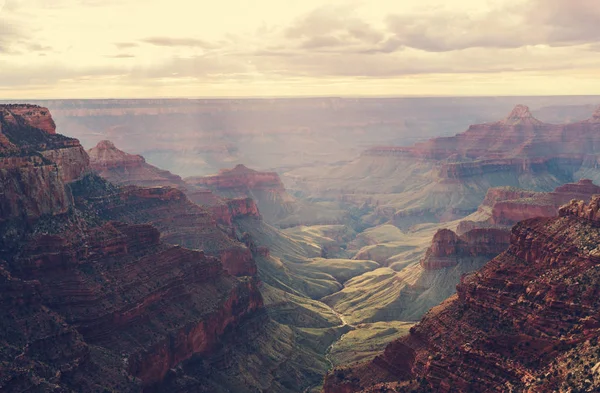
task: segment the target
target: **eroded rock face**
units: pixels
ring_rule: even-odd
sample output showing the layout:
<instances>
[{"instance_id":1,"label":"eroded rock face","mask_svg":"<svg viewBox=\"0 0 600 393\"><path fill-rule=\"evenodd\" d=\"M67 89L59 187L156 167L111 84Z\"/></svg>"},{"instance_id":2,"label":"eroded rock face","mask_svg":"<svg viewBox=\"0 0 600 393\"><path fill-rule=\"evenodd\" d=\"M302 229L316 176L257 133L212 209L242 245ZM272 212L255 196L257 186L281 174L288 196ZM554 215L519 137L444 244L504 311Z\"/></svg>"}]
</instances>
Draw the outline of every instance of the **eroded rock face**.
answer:
<instances>
[{"instance_id":1,"label":"eroded rock face","mask_svg":"<svg viewBox=\"0 0 600 393\"><path fill-rule=\"evenodd\" d=\"M463 257L487 257L492 258L506 250L509 244L510 235L508 231L490 228L479 228L467 232L459 237L457 234L450 230L446 229L439 230L434 236L431 247L427 251L425 256L420 262L421 266L427 270L435 270L458 265Z\"/></svg>"},{"instance_id":2,"label":"eroded rock face","mask_svg":"<svg viewBox=\"0 0 600 393\"><path fill-rule=\"evenodd\" d=\"M56 134L56 125L48 109L35 105L28 105L17 104L13 105L7 105L3 107L17 117L13 119L14 123L18 125L19 119L24 124L44 131L49 134Z\"/></svg>"},{"instance_id":3,"label":"eroded rock face","mask_svg":"<svg viewBox=\"0 0 600 393\"><path fill-rule=\"evenodd\" d=\"M269 222L274 222L285 217L294 211L294 198L287 193L277 173L273 172L261 172L250 169L242 165L238 165L231 170L223 169L216 175L201 177L195 177L185 178L186 182L196 189L204 190L208 189L218 196L231 199L248 198L254 199L263 217ZM191 189L192 193L196 190Z\"/></svg>"},{"instance_id":4,"label":"eroded rock face","mask_svg":"<svg viewBox=\"0 0 600 393\"><path fill-rule=\"evenodd\" d=\"M76 327L86 343L100 346L125 359L126 371L140 379L144 386L160 383L169 369L196 354L201 354L212 349L226 328L231 328L245 316L262 307L262 297L252 280L240 281L227 274L218 259L207 256L203 253L161 243L159 231L150 225L126 225L115 221L82 233L51 236L46 235L35 237L19 258L11 263L16 275L37 280L45 304L60 315L65 315L67 323ZM170 306L176 301L177 307Z\"/></svg>"},{"instance_id":5,"label":"eroded rock face","mask_svg":"<svg viewBox=\"0 0 600 393\"><path fill-rule=\"evenodd\" d=\"M232 225L235 218L250 217L261 218L261 216L254 200L250 198L237 198L235 199L229 199L213 205L210 208L213 214L213 216L219 223L230 226Z\"/></svg>"},{"instance_id":6,"label":"eroded rock face","mask_svg":"<svg viewBox=\"0 0 600 393\"><path fill-rule=\"evenodd\" d=\"M169 186L186 190L185 184L180 177L169 172L148 164L142 156L138 155L129 154L116 148L114 144L107 139L98 143L96 147L88 150L92 169L98 172L104 178L115 184L130 185L136 185L144 187Z\"/></svg>"},{"instance_id":7,"label":"eroded rock face","mask_svg":"<svg viewBox=\"0 0 600 393\"><path fill-rule=\"evenodd\" d=\"M166 187L141 188L133 186L121 187L106 187L107 182L96 176L91 176L85 179L87 183L83 184L74 191L76 203L90 205L101 214L104 219L121 221L131 224L149 223L159 229L163 241L189 248L202 250L212 256L219 257L226 270L232 274L240 276L252 276L256 274L256 265L249 250L233 236L231 227L221 228L218 224L213 209L200 206L191 202L182 190ZM232 221L233 207L224 218Z\"/></svg>"},{"instance_id":8,"label":"eroded rock face","mask_svg":"<svg viewBox=\"0 0 600 393\"><path fill-rule=\"evenodd\" d=\"M0 105L0 182L2 186L3 197L0 201L0 221L18 218L32 219L45 215L65 214L71 204L71 198L64 184L76 180L89 170L89 161L85 152L77 140L55 134L55 127L49 112L46 108L28 105Z\"/></svg>"},{"instance_id":9,"label":"eroded rock face","mask_svg":"<svg viewBox=\"0 0 600 393\"><path fill-rule=\"evenodd\" d=\"M423 159L463 161L490 159L490 160L513 157L514 153L533 144L539 144L541 148L544 143L543 139L552 138L551 134L560 134L563 127L544 123L534 118L527 106L517 105L507 117L501 121L470 126L468 130L453 137L440 137L409 147L377 147L369 150L364 154L381 155L407 155Z\"/></svg>"},{"instance_id":10,"label":"eroded rock face","mask_svg":"<svg viewBox=\"0 0 600 393\"><path fill-rule=\"evenodd\" d=\"M528 191L512 187L505 187L489 189L485 199L479 210L480 213L489 215L489 219L481 224L473 223L474 227L481 226L481 227L492 226L508 228L518 222L526 219L538 217L549 217L556 216L560 207L573 199L589 201L592 196L600 193L600 187L595 185L590 179L583 179L576 183L569 183L558 187L552 192L547 193ZM461 226L466 229L469 226Z\"/></svg>"},{"instance_id":11,"label":"eroded rock face","mask_svg":"<svg viewBox=\"0 0 600 393\"><path fill-rule=\"evenodd\" d=\"M218 174L204 177L193 177L186 179L195 185L202 186L213 189L226 190L226 189L239 190L243 192L248 189L253 189L257 188L281 190L283 186L279 177L275 172L261 172L253 170L241 164L231 169L222 169Z\"/></svg>"},{"instance_id":12,"label":"eroded rock face","mask_svg":"<svg viewBox=\"0 0 600 393\"><path fill-rule=\"evenodd\" d=\"M457 294L433 309L412 329L409 335L389 345L383 354L370 363L334 372L328 376L324 392L355 391L422 392L426 391L453 392L473 391L502 392L508 389L519 392L572 391L593 391L600 387L600 381L588 371L599 361L600 311L600 253L598 249L600 234L597 223L600 218L600 197L594 197L589 204L575 201L560 209L560 217L531 219L517 224L511 232L510 248L477 272L464 276L457 288Z\"/></svg>"}]
</instances>

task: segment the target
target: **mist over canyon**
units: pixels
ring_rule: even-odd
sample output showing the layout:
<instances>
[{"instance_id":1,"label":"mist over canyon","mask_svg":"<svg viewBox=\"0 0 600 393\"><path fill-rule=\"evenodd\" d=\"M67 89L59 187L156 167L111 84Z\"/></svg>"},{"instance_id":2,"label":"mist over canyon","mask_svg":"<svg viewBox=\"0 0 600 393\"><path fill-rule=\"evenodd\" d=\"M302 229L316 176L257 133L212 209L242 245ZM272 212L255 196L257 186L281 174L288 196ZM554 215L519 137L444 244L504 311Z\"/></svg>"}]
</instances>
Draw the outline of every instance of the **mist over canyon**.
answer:
<instances>
[{"instance_id":1,"label":"mist over canyon","mask_svg":"<svg viewBox=\"0 0 600 393\"><path fill-rule=\"evenodd\" d=\"M385 392L571 392L600 390L599 304L600 98L591 96L556 97L432 98L378 98L59 100L0 105L0 344L0 390L10 392Z\"/></svg>"}]
</instances>

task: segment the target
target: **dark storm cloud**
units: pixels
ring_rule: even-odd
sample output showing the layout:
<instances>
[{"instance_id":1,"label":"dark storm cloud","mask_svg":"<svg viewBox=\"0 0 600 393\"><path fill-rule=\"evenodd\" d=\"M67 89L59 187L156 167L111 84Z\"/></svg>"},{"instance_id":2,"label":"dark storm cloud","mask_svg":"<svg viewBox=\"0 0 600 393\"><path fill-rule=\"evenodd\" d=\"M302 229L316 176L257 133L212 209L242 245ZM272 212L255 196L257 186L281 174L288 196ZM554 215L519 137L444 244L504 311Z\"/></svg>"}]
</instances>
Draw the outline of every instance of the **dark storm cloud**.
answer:
<instances>
[{"instance_id":1,"label":"dark storm cloud","mask_svg":"<svg viewBox=\"0 0 600 393\"><path fill-rule=\"evenodd\" d=\"M200 39L192 38L184 38L162 37L148 37L150 38L143 39L142 42L158 46L173 47L198 47L207 49L214 48L214 45L206 41Z\"/></svg>"}]
</instances>

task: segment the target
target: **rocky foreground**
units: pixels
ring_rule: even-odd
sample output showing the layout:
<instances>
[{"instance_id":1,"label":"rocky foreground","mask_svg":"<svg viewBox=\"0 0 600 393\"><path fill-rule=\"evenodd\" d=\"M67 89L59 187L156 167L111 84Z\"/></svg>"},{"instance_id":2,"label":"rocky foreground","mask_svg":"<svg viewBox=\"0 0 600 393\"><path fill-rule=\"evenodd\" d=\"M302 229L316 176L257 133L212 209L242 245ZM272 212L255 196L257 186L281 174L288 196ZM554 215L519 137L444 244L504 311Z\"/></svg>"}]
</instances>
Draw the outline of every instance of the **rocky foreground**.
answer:
<instances>
[{"instance_id":1,"label":"rocky foreground","mask_svg":"<svg viewBox=\"0 0 600 393\"><path fill-rule=\"evenodd\" d=\"M598 344L600 333L600 248L600 197L594 196L589 204L579 201L574 201L560 209L559 217L530 219L520 223L512 229L509 248L477 272L463 276L457 288L457 294L433 309L404 337L388 345L384 353L371 362L350 368L334 370L327 378L324 391L328 393L349 392L500 392L595 391L600 388L600 348Z\"/></svg>"}]
</instances>

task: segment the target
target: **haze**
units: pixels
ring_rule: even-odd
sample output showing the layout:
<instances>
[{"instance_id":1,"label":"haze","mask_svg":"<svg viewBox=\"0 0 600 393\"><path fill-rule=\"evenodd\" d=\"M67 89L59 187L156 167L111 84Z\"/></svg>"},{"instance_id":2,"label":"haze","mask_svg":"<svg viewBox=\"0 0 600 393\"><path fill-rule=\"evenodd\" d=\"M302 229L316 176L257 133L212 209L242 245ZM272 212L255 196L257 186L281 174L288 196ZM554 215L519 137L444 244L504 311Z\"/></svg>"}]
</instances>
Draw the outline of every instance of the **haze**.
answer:
<instances>
[{"instance_id":1,"label":"haze","mask_svg":"<svg viewBox=\"0 0 600 393\"><path fill-rule=\"evenodd\" d=\"M491 95L553 95L596 94L600 89L600 29L600 3L595 0L476 0L334 1L223 0L216 2L177 0L0 0L0 96L9 99L66 98L286 96Z\"/></svg>"}]
</instances>

